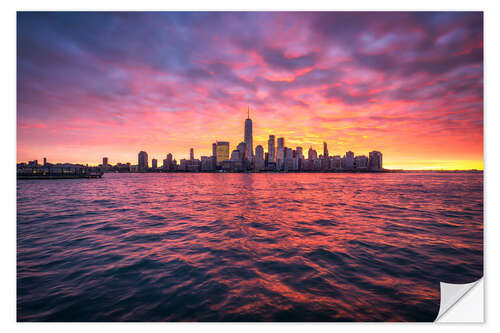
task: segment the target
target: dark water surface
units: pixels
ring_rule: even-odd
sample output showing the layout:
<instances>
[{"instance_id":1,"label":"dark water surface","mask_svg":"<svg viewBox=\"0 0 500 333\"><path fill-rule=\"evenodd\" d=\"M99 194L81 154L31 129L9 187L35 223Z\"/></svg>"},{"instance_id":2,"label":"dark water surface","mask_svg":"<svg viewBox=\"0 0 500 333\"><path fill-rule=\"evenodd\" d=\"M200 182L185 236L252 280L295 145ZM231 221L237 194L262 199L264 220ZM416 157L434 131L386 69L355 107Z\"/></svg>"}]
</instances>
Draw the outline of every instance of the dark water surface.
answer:
<instances>
[{"instance_id":1,"label":"dark water surface","mask_svg":"<svg viewBox=\"0 0 500 333\"><path fill-rule=\"evenodd\" d=\"M62 180L19 180L17 186L17 316L22 321L433 321L439 310L439 282L469 283L483 276L483 175L470 173L400 173L396 174L106 174L102 179Z\"/></svg>"}]
</instances>

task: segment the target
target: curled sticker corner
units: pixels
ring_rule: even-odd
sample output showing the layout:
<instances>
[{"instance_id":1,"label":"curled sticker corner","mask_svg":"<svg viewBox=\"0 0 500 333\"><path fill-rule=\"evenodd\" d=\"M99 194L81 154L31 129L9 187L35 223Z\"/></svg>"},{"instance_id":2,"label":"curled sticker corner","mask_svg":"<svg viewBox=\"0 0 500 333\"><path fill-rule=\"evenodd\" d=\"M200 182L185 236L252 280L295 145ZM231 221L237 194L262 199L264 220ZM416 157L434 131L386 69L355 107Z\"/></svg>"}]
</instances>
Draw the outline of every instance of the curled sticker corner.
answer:
<instances>
[{"instance_id":1,"label":"curled sticker corner","mask_svg":"<svg viewBox=\"0 0 500 333\"><path fill-rule=\"evenodd\" d=\"M481 278L471 283L463 284L455 284L440 282L440 305L439 312L434 322L445 322L442 317L451 309L470 291L483 279Z\"/></svg>"}]
</instances>

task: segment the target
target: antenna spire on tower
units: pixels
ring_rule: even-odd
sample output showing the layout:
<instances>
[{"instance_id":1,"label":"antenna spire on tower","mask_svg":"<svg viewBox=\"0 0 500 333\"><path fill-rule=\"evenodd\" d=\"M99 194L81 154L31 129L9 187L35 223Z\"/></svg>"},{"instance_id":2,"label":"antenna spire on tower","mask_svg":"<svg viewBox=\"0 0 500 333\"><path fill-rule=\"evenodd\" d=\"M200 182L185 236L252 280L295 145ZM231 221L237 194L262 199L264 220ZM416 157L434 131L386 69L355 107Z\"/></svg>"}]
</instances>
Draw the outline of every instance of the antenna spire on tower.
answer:
<instances>
[{"instance_id":1,"label":"antenna spire on tower","mask_svg":"<svg viewBox=\"0 0 500 333\"><path fill-rule=\"evenodd\" d=\"M248 119L250 119L249 116L249 104L248 107Z\"/></svg>"}]
</instances>

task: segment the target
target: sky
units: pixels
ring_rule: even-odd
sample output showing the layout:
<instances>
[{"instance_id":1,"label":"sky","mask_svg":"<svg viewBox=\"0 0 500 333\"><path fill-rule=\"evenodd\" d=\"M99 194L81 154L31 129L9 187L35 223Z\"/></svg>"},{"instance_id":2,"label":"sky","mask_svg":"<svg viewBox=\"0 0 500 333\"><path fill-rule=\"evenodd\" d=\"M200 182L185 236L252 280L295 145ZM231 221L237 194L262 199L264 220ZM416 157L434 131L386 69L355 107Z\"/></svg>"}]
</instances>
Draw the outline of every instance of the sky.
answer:
<instances>
[{"instance_id":1,"label":"sky","mask_svg":"<svg viewBox=\"0 0 500 333\"><path fill-rule=\"evenodd\" d=\"M44 12L17 12L17 162L46 158L50 162L86 163L97 166L105 155L113 165L118 162L137 164L137 153L142 150L161 162L169 152L178 160L189 157L189 148L194 148L195 156L210 155L214 141L229 141L232 151L243 139L248 106L253 123L254 148L260 144L267 153L267 136L284 137L286 147L302 146L306 153L310 146L322 153L323 141L327 142L330 155L343 155L349 150L360 156L374 150L383 152L384 168L425 169L483 169L483 16L480 12L117 12Z\"/></svg>"}]
</instances>

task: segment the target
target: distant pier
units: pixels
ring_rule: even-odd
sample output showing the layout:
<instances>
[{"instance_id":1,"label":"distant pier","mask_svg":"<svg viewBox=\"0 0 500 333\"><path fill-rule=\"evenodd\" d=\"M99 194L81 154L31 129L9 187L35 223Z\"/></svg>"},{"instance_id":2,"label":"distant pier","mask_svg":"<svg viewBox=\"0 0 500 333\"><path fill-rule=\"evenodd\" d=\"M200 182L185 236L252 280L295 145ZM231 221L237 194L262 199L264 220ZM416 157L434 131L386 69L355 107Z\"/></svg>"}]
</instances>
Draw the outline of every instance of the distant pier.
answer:
<instances>
[{"instance_id":1,"label":"distant pier","mask_svg":"<svg viewBox=\"0 0 500 333\"><path fill-rule=\"evenodd\" d=\"M100 168L69 164L65 165L40 166L26 166L17 168L17 179L66 179L89 178L101 178L103 174Z\"/></svg>"}]
</instances>

